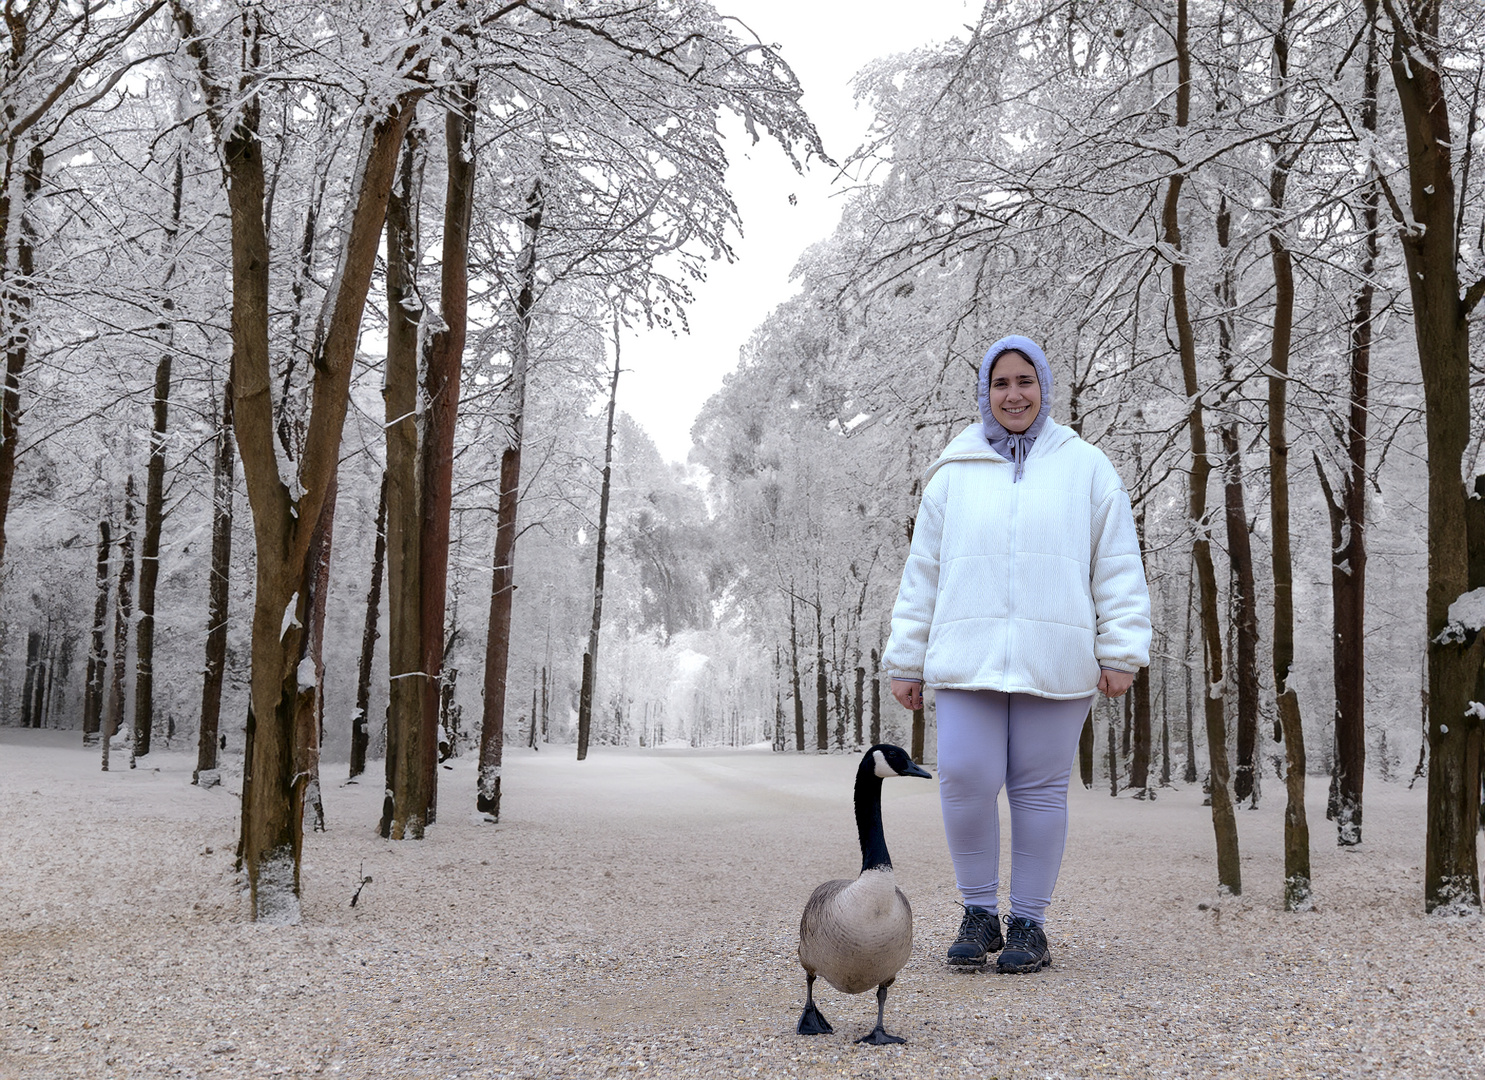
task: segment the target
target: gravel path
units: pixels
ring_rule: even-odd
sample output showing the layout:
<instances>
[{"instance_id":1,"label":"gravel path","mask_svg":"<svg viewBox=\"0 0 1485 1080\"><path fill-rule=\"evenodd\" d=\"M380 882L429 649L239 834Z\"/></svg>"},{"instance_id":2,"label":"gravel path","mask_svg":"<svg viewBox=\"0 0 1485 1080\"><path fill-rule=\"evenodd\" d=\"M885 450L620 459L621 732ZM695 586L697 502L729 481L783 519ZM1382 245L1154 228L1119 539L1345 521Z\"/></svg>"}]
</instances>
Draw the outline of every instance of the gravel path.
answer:
<instances>
[{"instance_id":1,"label":"gravel path","mask_svg":"<svg viewBox=\"0 0 1485 1080\"><path fill-rule=\"evenodd\" d=\"M75 733L0 731L0 1078L341 1076L370 1078L683 1076L760 1077L1453 1077L1485 1077L1485 924L1422 916L1423 789L1371 781L1364 847L1340 851L1323 816L1324 781L1312 779L1310 811L1319 912L1291 916L1280 909L1282 787L1273 779L1260 810L1240 811L1245 895L1217 898L1209 812L1194 789L1162 791L1153 805L1075 786L1069 851L1048 925L1055 966L1035 976L950 975L939 958L959 919L933 783L907 779L886 784L884 818L898 876L917 913L915 954L888 999L887 1027L909 1045L879 1048L854 1044L875 1020L872 996L816 995L836 1035L795 1036L804 982L794 954L798 914L813 885L859 866L849 802L854 757L733 752L597 750L580 765L566 747L506 752L505 821L489 826L474 815L472 761L442 773L442 818L425 842L390 843L375 836L380 784L339 785L344 765L326 764L328 832L306 839L304 923L290 928L250 925L232 866L238 802L230 788L191 788L189 756L156 752L141 769L101 774ZM349 906L363 871L373 879Z\"/></svg>"}]
</instances>

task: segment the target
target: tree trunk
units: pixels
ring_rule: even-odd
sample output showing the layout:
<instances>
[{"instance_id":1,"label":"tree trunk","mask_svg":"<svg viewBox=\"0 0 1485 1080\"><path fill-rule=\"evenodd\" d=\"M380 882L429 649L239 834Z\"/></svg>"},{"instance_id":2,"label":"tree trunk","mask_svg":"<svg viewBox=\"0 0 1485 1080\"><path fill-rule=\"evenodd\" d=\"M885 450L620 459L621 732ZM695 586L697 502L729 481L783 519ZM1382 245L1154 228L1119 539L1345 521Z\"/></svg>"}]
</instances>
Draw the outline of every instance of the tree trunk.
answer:
<instances>
[{"instance_id":1,"label":"tree trunk","mask_svg":"<svg viewBox=\"0 0 1485 1080\"><path fill-rule=\"evenodd\" d=\"M405 130L421 89L403 92L365 127L340 230L337 264L327 279L334 284L321 309L314 337L311 403L293 489L285 482L276 444L269 343L270 288L263 148L258 136L260 106L248 83L230 89L218 75L191 12L176 1L171 6L185 51L196 64L207 117L221 143L232 228L233 297L232 304L234 411L238 444L254 525L257 570L252 628L252 665L242 797L241 861L247 871L252 918L280 922L298 921L303 803L296 800L295 745L299 661L307 616L305 588L311 541L336 469L361 319ZM263 61L258 22L246 12L240 49L248 71Z\"/></svg>"},{"instance_id":2,"label":"tree trunk","mask_svg":"<svg viewBox=\"0 0 1485 1080\"><path fill-rule=\"evenodd\" d=\"M1237 766L1234 776L1234 796L1240 800L1253 797L1258 720L1259 683L1257 661L1258 632L1256 588L1242 477L1238 424L1234 421L1222 426L1221 433L1226 470L1225 501L1228 551L1233 573L1233 587L1230 599L1235 621L1237 702Z\"/></svg>"},{"instance_id":3,"label":"tree trunk","mask_svg":"<svg viewBox=\"0 0 1485 1080\"><path fill-rule=\"evenodd\" d=\"M325 822L319 771L319 750L323 736L324 669L323 654L325 612L329 586L329 570L339 478L332 476L311 543L304 587L308 622L297 669L298 688L295 719L295 800L302 814L308 812L315 832L324 832Z\"/></svg>"},{"instance_id":4,"label":"tree trunk","mask_svg":"<svg viewBox=\"0 0 1485 1080\"><path fill-rule=\"evenodd\" d=\"M217 432L213 476L213 522L209 593L209 607L201 710L198 728L198 760L192 783L200 783L202 772L214 774L218 764L219 724L227 645L228 618L230 607L230 573L235 477L235 453L233 439L233 381L229 373L223 392L221 426Z\"/></svg>"},{"instance_id":5,"label":"tree trunk","mask_svg":"<svg viewBox=\"0 0 1485 1080\"><path fill-rule=\"evenodd\" d=\"M455 84L452 106L445 111L446 181L442 243L440 293L441 326L430 335L425 369L421 443L420 617L423 655L421 756L428 799L426 822L430 824L436 819L438 770L445 690L452 694L453 676L444 685L445 626L455 433L461 386L461 371L467 331L469 233L474 195L475 167L474 112L476 85L471 81ZM455 741L451 733L449 743L451 752Z\"/></svg>"},{"instance_id":6,"label":"tree trunk","mask_svg":"<svg viewBox=\"0 0 1485 1080\"><path fill-rule=\"evenodd\" d=\"M828 679L825 668L824 638L823 629L822 600L818 590L814 606L817 614L816 687L816 749L818 753L827 753L829 744L828 715Z\"/></svg>"},{"instance_id":7,"label":"tree trunk","mask_svg":"<svg viewBox=\"0 0 1485 1080\"><path fill-rule=\"evenodd\" d=\"M44 147L39 143L28 152L22 172L20 205L15 217L18 221L15 274L11 280L20 280L18 287L6 281L0 289L0 306L5 309L8 330L4 339L5 365L3 394L0 398L0 568L3 568L7 537L7 520L15 473L21 412L20 397L21 377L28 357L31 334L32 283L35 271L35 231L29 211L40 190L45 160ZM5 175L0 190L0 240L8 229L12 211L9 200L10 176ZM15 160L16 141L12 138L6 148L7 174L11 160ZM8 254L5 244L0 244L0 261Z\"/></svg>"},{"instance_id":8,"label":"tree trunk","mask_svg":"<svg viewBox=\"0 0 1485 1080\"><path fill-rule=\"evenodd\" d=\"M526 387L530 352L530 329L535 301L538 239L544 206L544 193L540 180L534 180L528 195L523 223L526 238L515 269L520 291L516 302L513 357L507 418L508 444L502 455L485 671L477 809L498 821L499 813L508 658L514 584L513 576Z\"/></svg>"},{"instance_id":9,"label":"tree trunk","mask_svg":"<svg viewBox=\"0 0 1485 1080\"><path fill-rule=\"evenodd\" d=\"M1268 428L1270 487L1270 519L1274 588L1272 655L1279 731L1285 747L1285 869L1284 902L1286 910L1308 910L1312 907L1308 825L1305 805L1306 761L1304 735L1297 693L1288 683L1294 657L1293 578L1289 516L1288 446L1286 428L1287 388L1294 305L1292 261L1282 223L1288 176L1295 152L1276 142L1272 147L1274 162L1270 174L1270 207L1275 220L1268 236L1275 286L1275 301L1268 387ZM1273 40L1273 67L1276 111L1281 119L1287 118L1288 62L1288 31L1294 8L1293 0L1283 0L1280 27ZM1375 32L1369 44L1369 89L1373 125L1375 121Z\"/></svg>"},{"instance_id":10,"label":"tree trunk","mask_svg":"<svg viewBox=\"0 0 1485 1080\"><path fill-rule=\"evenodd\" d=\"M1212 812L1217 854L1219 884L1235 895L1242 891L1237 829L1229 787L1226 728L1223 706L1223 665L1216 580L1211 551L1206 506L1207 483L1211 468L1207 448L1197 367L1196 346L1188 305L1185 256L1182 249L1179 222L1180 195L1186 174L1178 171L1170 179L1162 215L1164 242L1175 256L1171 262L1171 296L1186 395L1191 409L1188 424L1192 454L1188 512L1200 593L1206 679L1204 702L1209 755L1211 766ZM1191 82L1187 0L1178 0L1176 46L1179 83L1176 98L1176 126L1183 130L1189 125Z\"/></svg>"},{"instance_id":11,"label":"tree trunk","mask_svg":"<svg viewBox=\"0 0 1485 1080\"><path fill-rule=\"evenodd\" d=\"M121 559L116 596L112 675L106 715L102 735L102 771L109 771L111 739L120 729L124 716L124 709L129 629L132 619L132 587L135 574L134 551L134 532L136 520L134 476L130 474L126 479L125 496L124 531L120 543Z\"/></svg>"},{"instance_id":12,"label":"tree trunk","mask_svg":"<svg viewBox=\"0 0 1485 1080\"><path fill-rule=\"evenodd\" d=\"M40 632L33 629L27 633L27 649L22 692L22 728L40 727L39 718L33 723L33 703L35 696L38 670L41 663L40 656L42 636Z\"/></svg>"},{"instance_id":13,"label":"tree trunk","mask_svg":"<svg viewBox=\"0 0 1485 1080\"><path fill-rule=\"evenodd\" d=\"M134 730L134 753L136 757L147 755L151 748L153 725L153 671L154 615L163 511L165 462L165 436L167 432L172 355L166 351L157 362L153 404L153 424L151 432L139 573Z\"/></svg>"},{"instance_id":14,"label":"tree trunk","mask_svg":"<svg viewBox=\"0 0 1485 1080\"><path fill-rule=\"evenodd\" d=\"M881 724L881 704L879 671L880 657L877 649L872 649L870 653L872 666L870 683L871 687L870 700L870 738L872 746L882 742Z\"/></svg>"},{"instance_id":15,"label":"tree trunk","mask_svg":"<svg viewBox=\"0 0 1485 1080\"><path fill-rule=\"evenodd\" d=\"M107 617L111 580L109 561L111 542L111 528L108 520L100 520L96 567L96 596L84 692L84 712L83 727L84 745L88 745L97 738L100 730L103 707L103 692L108 663L106 636L107 630Z\"/></svg>"},{"instance_id":16,"label":"tree trunk","mask_svg":"<svg viewBox=\"0 0 1485 1080\"><path fill-rule=\"evenodd\" d=\"M1454 143L1438 45L1439 5L1431 0L1386 0L1394 34L1390 62L1407 137L1410 208L1406 216L1396 207L1412 302L1425 401L1428 480L1429 577L1426 597L1429 671L1429 763L1425 871L1425 910L1480 911L1481 901L1476 836L1480 798L1478 741L1482 721L1471 702L1485 649L1482 634L1449 622L1449 606L1469 588L1462 456L1468 444L1470 417L1469 314L1485 292L1485 278L1473 283L1462 297L1457 263L1456 194L1451 158Z\"/></svg>"},{"instance_id":17,"label":"tree trunk","mask_svg":"<svg viewBox=\"0 0 1485 1080\"><path fill-rule=\"evenodd\" d=\"M577 756L578 760L584 760L587 754L597 670L603 598L607 529L611 487L613 442L617 389L620 373L620 339L617 318L614 329L615 358L610 386L597 534L592 614L587 653L588 660L584 665L584 679L580 693Z\"/></svg>"},{"instance_id":18,"label":"tree trunk","mask_svg":"<svg viewBox=\"0 0 1485 1080\"><path fill-rule=\"evenodd\" d=\"M854 745L858 747L863 746L863 723L864 689L866 669L858 664L855 668L854 698L853 705L854 731Z\"/></svg>"},{"instance_id":19,"label":"tree trunk","mask_svg":"<svg viewBox=\"0 0 1485 1080\"><path fill-rule=\"evenodd\" d=\"M1137 670L1132 690L1133 748L1130 767L1130 784L1140 798L1148 798L1151 736L1150 670L1148 666ZM1141 500L1135 516L1135 525L1142 563L1148 558L1145 540L1146 513L1144 500ZM1142 413L1137 413L1137 422L1143 423Z\"/></svg>"},{"instance_id":20,"label":"tree trunk","mask_svg":"<svg viewBox=\"0 0 1485 1080\"><path fill-rule=\"evenodd\" d=\"M1183 773L1183 782L1194 785L1198 780L1194 734L1195 699L1193 692L1193 669L1195 665L1192 656L1194 642L1192 612L1195 605L1196 580L1194 559L1188 579L1188 594L1185 610L1185 623L1183 643L1183 665L1186 707L1185 714L1185 726L1186 761Z\"/></svg>"},{"instance_id":21,"label":"tree trunk","mask_svg":"<svg viewBox=\"0 0 1485 1080\"><path fill-rule=\"evenodd\" d=\"M417 209L421 198L415 178L421 174L422 145L415 128L402 151L398 180L389 199L386 224L387 353L384 381L387 499L387 569L389 641L389 701L387 717L386 788L380 834L395 839L422 839L434 796L428 786L423 729L429 718L423 713L424 684L432 681L424 663L420 568L422 470L418 447L419 393L419 327L423 306L417 287Z\"/></svg>"},{"instance_id":22,"label":"tree trunk","mask_svg":"<svg viewBox=\"0 0 1485 1080\"><path fill-rule=\"evenodd\" d=\"M353 780L365 771L370 735L368 717L371 681L378 622L386 548L387 478L384 469L381 481L376 514L373 559L358 669L356 705L352 723L349 776Z\"/></svg>"},{"instance_id":23,"label":"tree trunk","mask_svg":"<svg viewBox=\"0 0 1485 1080\"><path fill-rule=\"evenodd\" d=\"M791 582L790 599L790 651L796 751L803 754L805 748L805 715L802 697L795 600Z\"/></svg>"},{"instance_id":24,"label":"tree trunk","mask_svg":"<svg viewBox=\"0 0 1485 1080\"><path fill-rule=\"evenodd\" d=\"M1346 442L1348 468L1340 483L1338 497L1322 474L1331 524L1332 550L1334 729L1335 733L1334 810L1339 845L1349 846L1361 843L1365 753L1365 504L1370 354L1374 295L1373 277L1380 244L1379 184L1371 165L1370 181L1362 196L1362 217L1366 232L1351 323L1350 352L1350 404ZM1381 76L1374 4L1370 9L1362 118L1363 128L1375 135L1378 126L1377 93Z\"/></svg>"}]
</instances>

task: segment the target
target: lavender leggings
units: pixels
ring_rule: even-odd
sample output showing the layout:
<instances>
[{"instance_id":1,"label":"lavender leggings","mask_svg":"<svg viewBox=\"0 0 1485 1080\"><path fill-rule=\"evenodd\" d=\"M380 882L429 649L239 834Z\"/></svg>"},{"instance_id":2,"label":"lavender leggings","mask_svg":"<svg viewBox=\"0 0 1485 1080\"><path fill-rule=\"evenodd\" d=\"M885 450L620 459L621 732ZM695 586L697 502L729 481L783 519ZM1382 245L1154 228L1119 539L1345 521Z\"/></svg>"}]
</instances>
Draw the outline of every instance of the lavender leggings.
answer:
<instances>
[{"instance_id":1,"label":"lavender leggings","mask_svg":"<svg viewBox=\"0 0 1485 1080\"><path fill-rule=\"evenodd\" d=\"M985 690L936 690L940 792L947 839L964 903L998 911L1000 824L997 800L1002 786L1007 790L1011 823L1011 914L1042 923L1059 871L1067 835L1067 793L1074 752L1093 697L1063 700Z\"/></svg>"}]
</instances>

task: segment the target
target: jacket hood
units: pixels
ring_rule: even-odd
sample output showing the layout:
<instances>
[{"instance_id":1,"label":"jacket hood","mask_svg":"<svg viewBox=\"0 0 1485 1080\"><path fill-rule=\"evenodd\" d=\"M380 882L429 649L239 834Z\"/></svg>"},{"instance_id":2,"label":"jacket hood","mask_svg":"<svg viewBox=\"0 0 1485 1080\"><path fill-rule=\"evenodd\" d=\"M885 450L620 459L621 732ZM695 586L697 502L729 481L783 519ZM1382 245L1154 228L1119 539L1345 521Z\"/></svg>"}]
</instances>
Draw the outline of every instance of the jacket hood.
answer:
<instances>
[{"instance_id":1,"label":"jacket hood","mask_svg":"<svg viewBox=\"0 0 1485 1080\"><path fill-rule=\"evenodd\" d=\"M1037 416L1022 437L1036 439L1049 421L1053 396L1053 381L1050 368L1042 349L1029 338L1019 335L1009 335L995 342L986 352L979 370L979 407L987 438L991 442L1009 437L1010 433L994 417L990 408L989 381L996 360L1007 351L1019 351L1031 361L1037 373L1040 386L1041 400Z\"/></svg>"},{"instance_id":2,"label":"jacket hood","mask_svg":"<svg viewBox=\"0 0 1485 1080\"><path fill-rule=\"evenodd\" d=\"M947 445L936 461L931 464L922 476L925 485L939 469L950 462L981 460L991 462L1008 462L1007 458L996 451L986 436L983 423L976 422L970 425ZM1043 430L1031 449L1031 456L1039 457L1053 452L1066 443L1078 437L1071 428L1047 418Z\"/></svg>"}]
</instances>

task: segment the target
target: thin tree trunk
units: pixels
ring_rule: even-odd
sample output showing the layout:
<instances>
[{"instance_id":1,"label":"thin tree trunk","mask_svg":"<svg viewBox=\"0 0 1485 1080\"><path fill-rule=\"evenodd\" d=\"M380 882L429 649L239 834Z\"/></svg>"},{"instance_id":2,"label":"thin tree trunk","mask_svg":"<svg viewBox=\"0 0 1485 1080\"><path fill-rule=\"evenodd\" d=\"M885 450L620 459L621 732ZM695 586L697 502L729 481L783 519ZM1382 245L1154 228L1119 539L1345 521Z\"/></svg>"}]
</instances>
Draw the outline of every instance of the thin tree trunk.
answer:
<instances>
[{"instance_id":1,"label":"thin tree trunk","mask_svg":"<svg viewBox=\"0 0 1485 1080\"><path fill-rule=\"evenodd\" d=\"M84 694L84 716L83 725L84 745L89 745L99 734L103 708L103 691L108 664L107 641L107 616L111 583L109 560L111 544L111 528L108 520L100 520L96 567L96 596Z\"/></svg>"},{"instance_id":2,"label":"thin tree trunk","mask_svg":"<svg viewBox=\"0 0 1485 1080\"><path fill-rule=\"evenodd\" d=\"M324 832L325 822L319 771L319 751L323 735L324 670L323 653L325 613L329 587L329 571L339 478L332 476L310 548L304 592L307 598L306 609L309 620L303 640L303 650L297 667L298 689L295 723L295 799L301 810L310 816L313 831Z\"/></svg>"},{"instance_id":3,"label":"thin tree trunk","mask_svg":"<svg viewBox=\"0 0 1485 1080\"><path fill-rule=\"evenodd\" d=\"M790 652L796 751L803 754L805 748L805 715L802 697L795 601L791 582L790 599Z\"/></svg>"},{"instance_id":4,"label":"thin tree trunk","mask_svg":"<svg viewBox=\"0 0 1485 1080\"><path fill-rule=\"evenodd\" d=\"M1136 672L1133 688L1132 712L1133 726L1133 748L1130 767L1130 784L1140 798L1148 797L1151 736L1150 670L1148 666ZM1135 516L1136 534L1143 564L1147 558L1145 539L1145 526L1146 518L1145 503L1142 499ZM1137 422L1143 424L1142 413L1137 413ZM1139 467L1140 460L1137 452L1136 462Z\"/></svg>"},{"instance_id":5,"label":"thin tree trunk","mask_svg":"<svg viewBox=\"0 0 1485 1080\"><path fill-rule=\"evenodd\" d=\"M107 709L102 736L102 771L109 771L111 739L120 729L124 716L125 688L124 684L127 662L129 627L132 620L132 589L135 573L134 550L134 533L136 520L134 476L130 474L126 479L125 494L124 529L120 543L120 565L116 595L112 675Z\"/></svg>"},{"instance_id":6,"label":"thin tree trunk","mask_svg":"<svg viewBox=\"0 0 1485 1080\"><path fill-rule=\"evenodd\" d=\"M1235 411L1220 428L1227 552L1232 574L1229 600L1233 626L1229 641L1236 651L1233 663L1237 692L1236 725L1237 760L1232 793L1240 801L1254 794L1254 766L1258 729L1257 602L1242 470L1239 423ZM1231 220L1231 208L1224 194L1220 197L1216 223L1217 242L1222 252L1222 275L1218 285L1218 360L1224 381L1230 385L1238 380L1234 370L1234 326L1236 303L1235 267L1229 255Z\"/></svg>"},{"instance_id":7,"label":"thin tree trunk","mask_svg":"<svg viewBox=\"0 0 1485 1080\"><path fill-rule=\"evenodd\" d=\"M153 673L154 615L164 501L165 437L168 426L168 418L172 354L166 351L157 362L153 404L153 419L147 475L139 574L134 725L134 756L143 756L150 753L153 727Z\"/></svg>"},{"instance_id":8,"label":"thin tree trunk","mask_svg":"<svg viewBox=\"0 0 1485 1080\"><path fill-rule=\"evenodd\" d=\"M536 296L537 246L544 205L543 187L538 179L532 183L523 220L525 239L515 270L520 289L516 304L513 358L507 419L508 444L502 455L495 549L493 559L490 614L485 663L485 682L477 804L477 810L498 821L499 813L504 731L504 717L514 581L514 562L525 401L530 351L530 329Z\"/></svg>"},{"instance_id":9,"label":"thin tree trunk","mask_svg":"<svg viewBox=\"0 0 1485 1080\"><path fill-rule=\"evenodd\" d=\"M858 664L855 668L854 699L853 704L854 732L854 746L863 746L863 723L864 689L866 669Z\"/></svg>"},{"instance_id":10,"label":"thin tree trunk","mask_svg":"<svg viewBox=\"0 0 1485 1080\"><path fill-rule=\"evenodd\" d=\"M872 665L870 683L871 687L870 702L870 738L872 746L878 744L882 741L881 725L881 715L880 656L877 649L872 649L870 653Z\"/></svg>"},{"instance_id":11,"label":"thin tree trunk","mask_svg":"<svg viewBox=\"0 0 1485 1080\"><path fill-rule=\"evenodd\" d=\"M1107 759L1111 797L1117 797L1120 789L1120 772L1118 754L1118 733L1116 725L1116 710L1112 702L1107 702L1106 707L1108 713L1107 726Z\"/></svg>"},{"instance_id":12,"label":"thin tree trunk","mask_svg":"<svg viewBox=\"0 0 1485 1080\"><path fill-rule=\"evenodd\" d=\"M610 501L613 445L617 388L620 375L620 339L617 318L614 327L615 354L608 406L597 535L592 616L588 641L587 660L583 668L584 677L580 692L578 727L577 760L584 760L587 754L596 679L602 612L608 516Z\"/></svg>"},{"instance_id":13,"label":"thin tree trunk","mask_svg":"<svg viewBox=\"0 0 1485 1080\"><path fill-rule=\"evenodd\" d=\"M1206 506L1207 483L1211 469L1203 421L1194 334L1188 308L1185 259L1179 226L1180 196L1186 173L1177 172L1170 179L1162 215L1164 241L1175 255L1171 263L1171 296L1186 394L1191 410L1188 422L1192 454L1188 516L1193 535L1193 550L1200 590L1204 653L1206 658L1205 717L1211 768L1212 812L1217 854L1219 884L1235 895L1241 893L1241 874L1237 831L1229 787L1226 728L1222 697L1224 676L1216 581L1211 552ZM1176 124L1181 136L1189 123L1191 82L1187 0L1178 0L1176 46L1179 83L1176 98Z\"/></svg>"},{"instance_id":14,"label":"thin tree trunk","mask_svg":"<svg viewBox=\"0 0 1485 1080\"><path fill-rule=\"evenodd\" d=\"M198 760L192 783L200 783L203 772L211 774L206 786L213 786L218 761L220 708L224 681L230 601L230 572L232 533L234 516L235 452L233 437L233 381L230 374L223 388L221 426L217 432L213 479L213 524L208 603L209 607L201 710L198 728Z\"/></svg>"},{"instance_id":15,"label":"thin tree trunk","mask_svg":"<svg viewBox=\"0 0 1485 1080\"><path fill-rule=\"evenodd\" d=\"M446 176L439 303L442 324L430 337L425 370L421 444L422 457L420 567L421 590L420 611L423 657L421 755L427 799L426 823L436 821L439 745L445 692L452 696L455 672L444 682L445 624L453 480L454 441L461 387L461 369L467 334L469 233L474 197L475 167L474 104L477 88L472 80L455 85L452 106L445 111ZM448 745L452 751L456 740L451 732Z\"/></svg>"},{"instance_id":16,"label":"thin tree trunk","mask_svg":"<svg viewBox=\"0 0 1485 1080\"><path fill-rule=\"evenodd\" d=\"M1289 512L1288 449L1286 429L1287 381L1292 331L1294 296L1292 261L1282 220L1292 152L1276 142L1270 178L1270 204L1276 222L1268 237L1275 283L1275 306L1268 389L1268 422L1270 487L1270 521L1274 583L1273 664L1279 732L1285 745L1285 871L1284 902L1286 910L1309 910L1312 905L1309 835L1305 805L1306 761L1304 736L1297 693L1289 684L1294 655L1293 584ZM1281 119L1287 117L1288 63L1288 31L1294 8L1293 0L1283 0L1280 25L1272 43L1276 110ZM1368 82L1372 120L1375 125L1376 44L1374 23L1369 43ZM1375 200L1371 225L1375 231Z\"/></svg>"},{"instance_id":17,"label":"thin tree trunk","mask_svg":"<svg viewBox=\"0 0 1485 1080\"><path fill-rule=\"evenodd\" d=\"M373 559L358 669L356 706L352 724L349 775L352 780L364 772L370 739L369 718L370 690L378 623L386 548L387 478L384 469L381 480L376 514Z\"/></svg>"},{"instance_id":18,"label":"thin tree trunk","mask_svg":"<svg viewBox=\"0 0 1485 1080\"><path fill-rule=\"evenodd\" d=\"M386 790L379 833L394 839L422 839L433 799L427 784L424 696L425 683L432 681L424 665L420 569L422 468L418 457L419 329L423 305L417 289L417 208L420 202L421 140L413 128L402 151L397 181L388 203L386 226L387 353L383 387L386 444L389 701L387 719Z\"/></svg>"},{"instance_id":19,"label":"thin tree trunk","mask_svg":"<svg viewBox=\"0 0 1485 1080\"><path fill-rule=\"evenodd\" d=\"M1348 469L1340 484L1338 498L1322 475L1331 520L1332 552L1334 729L1335 733L1334 808L1338 843L1347 847L1362 841L1362 814L1365 767L1365 614L1367 439L1369 400L1369 371L1374 295L1373 277L1380 244L1379 182L1369 170L1370 181L1362 196L1362 216L1366 232L1351 324L1350 359L1350 403L1346 441ZM1375 134L1378 126L1377 95L1380 79L1380 62L1374 6L1370 9L1362 118L1363 129Z\"/></svg>"},{"instance_id":20,"label":"thin tree trunk","mask_svg":"<svg viewBox=\"0 0 1485 1080\"><path fill-rule=\"evenodd\" d=\"M1457 264L1456 188L1451 164L1455 133L1451 130L1439 42L1440 5L1430 0L1385 0L1394 31L1391 64L1408 145L1409 212L1397 207L1423 382L1427 440L1429 571L1426 601L1429 669L1429 774L1424 879L1426 910L1481 911L1476 834L1480 801L1479 751L1481 719L1471 702L1485 649L1485 637L1449 620L1449 607L1469 589L1462 456L1468 444L1470 419L1469 315L1485 293L1485 277L1462 290Z\"/></svg>"},{"instance_id":21,"label":"thin tree trunk","mask_svg":"<svg viewBox=\"0 0 1485 1080\"><path fill-rule=\"evenodd\" d=\"M39 143L28 152L22 172L20 207L16 217L18 221L15 276L21 283L18 287L6 283L0 290L0 304L6 309L8 332L1 346L5 352L4 389L0 401L0 568L3 568L7 539L7 521L15 474L21 408L20 401L21 377L28 358L31 333L32 286L35 270L35 231L29 211L40 190L45 162L44 147ZM11 209L9 198L10 176L6 175L0 193L0 230L8 231ZM16 143L12 138L6 148L6 166L15 159ZM7 254L4 245L0 245L0 261Z\"/></svg>"},{"instance_id":22,"label":"thin tree trunk","mask_svg":"<svg viewBox=\"0 0 1485 1080\"><path fill-rule=\"evenodd\" d=\"M818 588L814 606L817 614L816 641L816 749L818 753L828 752L829 741L828 718L828 679L825 666L822 601Z\"/></svg>"},{"instance_id":23,"label":"thin tree trunk","mask_svg":"<svg viewBox=\"0 0 1485 1080\"><path fill-rule=\"evenodd\" d=\"M1183 773L1183 783L1195 784L1199 777L1196 761L1194 733L1195 700L1193 690L1193 627L1192 612L1195 605L1196 585L1195 561L1188 577L1188 595L1185 607L1185 623L1183 645L1183 666L1185 689L1185 727L1186 761Z\"/></svg>"},{"instance_id":24,"label":"thin tree trunk","mask_svg":"<svg viewBox=\"0 0 1485 1080\"><path fill-rule=\"evenodd\" d=\"M22 695L22 728L40 727L39 722L33 723L33 708L38 670L40 666L41 633L33 629L27 633L27 648Z\"/></svg>"}]
</instances>

